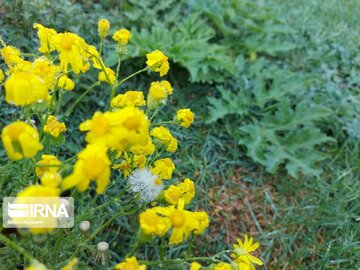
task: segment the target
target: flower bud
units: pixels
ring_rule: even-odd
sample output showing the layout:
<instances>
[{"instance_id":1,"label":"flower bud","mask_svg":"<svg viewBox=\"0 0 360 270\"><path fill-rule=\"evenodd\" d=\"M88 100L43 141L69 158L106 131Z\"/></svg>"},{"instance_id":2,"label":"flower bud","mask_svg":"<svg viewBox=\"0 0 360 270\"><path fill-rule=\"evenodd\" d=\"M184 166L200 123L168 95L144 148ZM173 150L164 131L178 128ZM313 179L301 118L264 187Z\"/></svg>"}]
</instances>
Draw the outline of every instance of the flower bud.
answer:
<instances>
[{"instance_id":1,"label":"flower bud","mask_svg":"<svg viewBox=\"0 0 360 270\"><path fill-rule=\"evenodd\" d=\"M90 228L90 224L91 225L89 221L82 221L79 226L81 231L83 232L87 232Z\"/></svg>"},{"instance_id":2,"label":"flower bud","mask_svg":"<svg viewBox=\"0 0 360 270\"><path fill-rule=\"evenodd\" d=\"M110 22L106 19L100 19L98 22L98 29L99 37L100 35L101 39L103 39L108 35L110 27Z\"/></svg>"}]
</instances>

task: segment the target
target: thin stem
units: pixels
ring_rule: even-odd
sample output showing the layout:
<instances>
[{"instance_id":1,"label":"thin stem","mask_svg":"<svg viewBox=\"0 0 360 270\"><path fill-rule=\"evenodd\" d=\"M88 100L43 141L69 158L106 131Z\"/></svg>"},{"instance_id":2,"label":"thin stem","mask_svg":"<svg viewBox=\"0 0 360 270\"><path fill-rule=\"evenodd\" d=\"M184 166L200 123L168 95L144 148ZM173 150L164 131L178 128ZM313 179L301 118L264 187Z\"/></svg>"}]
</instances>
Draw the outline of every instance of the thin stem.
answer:
<instances>
[{"instance_id":1,"label":"thin stem","mask_svg":"<svg viewBox=\"0 0 360 270\"><path fill-rule=\"evenodd\" d=\"M103 47L103 43L104 39L102 38L101 38L99 49L99 54L101 58L102 49Z\"/></svg>"},{"instance_id":2,"label":"thin stem","mask_svg":"<svg viewBox=\"0 0 360 270\"><path fill-rule=\"evenodd\" d=\"M68 110L66 113L67 116L71 116L70 115L77 104L81 101L84 96L86 96L89 91L95 87L101 84L100 83L98 80L97 82L92 85L84 92L83 92Z\"/></svg>"},{"instance_id":3,"label":"thin stem","mask_svg":"<svg viewBox=\"0 0 360 270\"><path fill-rule=\"evenodd\" d=\"M119 57L116 70L116 81L119 75L121 63L122 58L121 60L121 54L119 54Z\"/></svg>"},{"instance_id":4,"label":"thin stem","mask_svg":"<svg viewBox=\"0 0 360 270\"><path fill-rule=\"evenodd\" d=\"M56 108L55 113L55 114L59 114L61 107L62 100L63 96L63 90L60 89L59 92L59 97Z\"/></svg>"},{"instance_id":5,"label":"thin stem","mask_svg":"<svg viewBox=\"0 0 360 270\"><path fill-rule=\"evenodd\" d=\"M143 72L148 70L148 67L146 67L130 75L122 80L117 84L115 85L115 89L116 88L121 85L126 81L135 76Z\"/></svg>"},{"instance_id":6,"label":"thin stem","mask_svg":"<svg viewBox=\"0 0 360 270\"><path fill-rule=\"evenodd\" d=\"M26 251L25 250L25 249L20 246L19 246L14 242L10 239L1 233L0 234L0 241L4 243L22 255L29 260L36 260L33 256Z\"/></svg>"}]
</instances>

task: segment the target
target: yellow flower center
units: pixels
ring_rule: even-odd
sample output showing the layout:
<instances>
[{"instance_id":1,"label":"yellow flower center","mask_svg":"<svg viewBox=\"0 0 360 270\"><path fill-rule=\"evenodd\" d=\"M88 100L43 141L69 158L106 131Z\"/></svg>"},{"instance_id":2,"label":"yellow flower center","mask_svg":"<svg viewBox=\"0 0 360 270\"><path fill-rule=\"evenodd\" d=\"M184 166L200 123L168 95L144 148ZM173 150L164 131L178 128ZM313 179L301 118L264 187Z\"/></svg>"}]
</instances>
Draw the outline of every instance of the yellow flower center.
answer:
<instances>
[{"instance_id":1,"label":"yellow flower center","mask_svg":"<svg viewBox=\"0 0 360 270\"><path fill-rule=\"evenodd\" d=\"M72 34L66 33L65 33L62 38L61 41L61 48L64 50L71 50L71 49L74 44L75 40L73 36L70 35Z\"/></svg>"},{"instance_id":2,"label":"yellow flower center","mask_svg":"<svg viewBox=\"0 0 360 270\"><path fill-rule=\"evenodd\" d=\"M91 179L95 179L103 172L104 168L103 160L101 158L97 157L91 157L85 160L84 173L87 176Z\"/></svg>"},{"instance_id":3,"label":"yellow flower center","mask_svg":"<svg viewBox=\"0 0 360 270\"><path fill-rule=\"evenodd\" d=\"M185 222L185 215L183 211L179 210L175 210L171 215L171 222L174 228L175 227L181 227Z\"/></svg>"}]
</instances>

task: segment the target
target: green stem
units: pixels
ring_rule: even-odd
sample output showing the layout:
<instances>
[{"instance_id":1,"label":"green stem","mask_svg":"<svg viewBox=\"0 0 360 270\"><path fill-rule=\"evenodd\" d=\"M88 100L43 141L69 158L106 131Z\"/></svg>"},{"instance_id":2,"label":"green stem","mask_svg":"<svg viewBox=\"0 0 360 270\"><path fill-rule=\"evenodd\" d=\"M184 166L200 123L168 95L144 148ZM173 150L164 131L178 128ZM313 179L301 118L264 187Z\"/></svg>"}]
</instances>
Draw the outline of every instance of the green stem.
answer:
<instances>
[{"instance_id":1,"label":"green stem","mask_svg":"<svg viewBox=\"0 0 360 270\"><path fill-rule=\"evenodd\" d=\"M56 107L55 114L59 114L61 107L61 105L63 97L63 90L60 89L59 92L59 97L58 101L56 105L57 105Z\"/></svg>"},{"instance_id":2,"label":"green stem","mask_svg":"<svg viewBox=\"0 0 360 270\"><path fill-rule=\"evenodd\" d=\"M121 54L119 54L119 57L116 70L116 81L117 79L120 71L121 61Z\"/></svg>"},{"instance_id":3,"label":"green stem","mask_svg":"<svg viewBox=\"0 0 360 270\"><path fill-rule=\"evenodd\" d=\"M103 38L101 38L99 49L99 54L101 58L103 44Z\"/></svg>"},{"instance_id":4,"label":"green stem","mask_svg":"<svg viewBox=\"0 0 360 270\"><path fill-rule=\"evenodd\" d=\"M74 109L77 104L81 101L84 96L86 96L89 91L95 87L101 84L100 83L98 80L97 82L92 85L84 92L83 92L68 110L66 113L67 117L70 116L70 115Z\"/></svg>"},{"instance_id":5,"label":"green stem","mask_svg":"<svg viewBox=\"0 0 360 270\"><path fill-rule=\"evenodd\" d=\"M128 76L122 80L117 84L115 85L115 89L116 88L121 85L126 81L135 76L143 72L148 70L148 67L146 67Z\"/></svg>"},{"instance_id":6,"label":"green stem","mask_svg":"<svg viewBox=\"0 0 360 270\"><path fill-rule=\"evenodd\" d=\"M33 256L26 251L25 250L25 249L19 246L14 242L10 239L1 233L0 234L0 241L4 243L22 255L26 258L31 261L32 260L36 260Z\"/></svg>"}]
</instances>

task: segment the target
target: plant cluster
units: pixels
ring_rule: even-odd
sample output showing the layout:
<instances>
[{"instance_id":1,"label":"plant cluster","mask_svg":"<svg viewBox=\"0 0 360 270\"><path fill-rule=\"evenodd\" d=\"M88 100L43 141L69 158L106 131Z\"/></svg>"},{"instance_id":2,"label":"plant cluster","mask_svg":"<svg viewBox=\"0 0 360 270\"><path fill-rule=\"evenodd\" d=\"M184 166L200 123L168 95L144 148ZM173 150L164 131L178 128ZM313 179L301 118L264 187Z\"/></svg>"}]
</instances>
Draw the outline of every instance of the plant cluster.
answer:
<instances>
[{"instance_id":1,"label":"plant cluster","mask_svg":"<svg viewBox=\"0 0 360 270\"><path fill-rule=\"evenodd\" d=\"M176 167L170 156L178 150L178 142L169 127L180 132L190 127L194 121L195 114L188 108L179 109L173 119L157 122L157 114L173 93L172 85L166 80L151 82L146 100L143 91L132 90L116 95L117 90L129 79L145 71L157 72L162 78L170 69L168 58L165 54L157 50L148 53L145 67L126 77L121 72L121 63L127 52L127 45L132 37L131 31L121 28L112 35L118 56L116 70L107 67L102 58L103 42L109 34L110 22L103 18L98 22L99 48L88 44L85 39L72 32L59 33L38 23L34 24L40 43L39 54L24 53L1 40L2 46L0 53L8 69L0 72L5 92L5 99L8 104L21 109L18 119L6 125L2 130L2 143L10 160L6 166L10 168L21 162L28 168L22 175L29 184L21 190L16 190L16 203L25 203L28 197L52 197L59 200L61 195L70 192L75 198L75 206L80 197L76 197L76 191L84 193L95 189L96 195L76 218L76 224L84 234L77 242L68 230L49 228L31 228L19 231L21 235L31 234L37 236L49 234L55 235L55 246L54 257L34 258L31 250L25 251L17 241L0 233L0 239L29 260L28 270L60 269L67 270L89 266L86 262L81 262L85 245L101 234L118 219L128 217L136 220L138 215L139 228L132 238L132 247L126 255L124 260L115 265L115 269L144 269L148 266L173 268L172 264L185 268L189 265L190 269L255 269L253 264L262 265L262 261L250 254L260 246L246 235L243 243L240 239L233 249L224 251L211 257L195 257L189 252L185 258L167 258L166 249L203 233L209 225L209 217L205 211L189 211L189 205L196 194L195 183L190 179L171 181ZM87 92L80 96L67 111L62 103L69 91L76 91L76 79L91 69L98 70L97 81L87 89L96 89L101 83L109 85L110 98L107 103L109 110L95 112L93 116L79 125L79 130L86 134L84 148L74 155L57 151L57 155L52 154L55 148L66 144L67 123L71 122L71 114ZM160 238L160 258L143 258L133 256L141 246L154 240ZM115 206L119 208L108 220L104 220L92 231L90 222L81 218ZM110 261L109 244L103 241L97 244L97 253L93 263L108 266ZM58 251L64 240L73 244L63 253ZM120 187L116 194L107 194L109 184ZM91 210L100 195L104 201ZM57 222L56 217L47 218L47 224ZM232 260L226 259L226 254L231 254ZM67 160L61 160L60 156L66 156ZM64 267L63 261L68 261ZM203 267L197 261L204 263Z\"/></svg>"}]
</instances>

